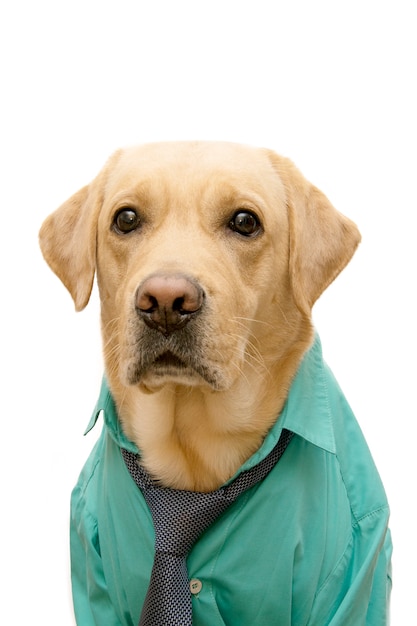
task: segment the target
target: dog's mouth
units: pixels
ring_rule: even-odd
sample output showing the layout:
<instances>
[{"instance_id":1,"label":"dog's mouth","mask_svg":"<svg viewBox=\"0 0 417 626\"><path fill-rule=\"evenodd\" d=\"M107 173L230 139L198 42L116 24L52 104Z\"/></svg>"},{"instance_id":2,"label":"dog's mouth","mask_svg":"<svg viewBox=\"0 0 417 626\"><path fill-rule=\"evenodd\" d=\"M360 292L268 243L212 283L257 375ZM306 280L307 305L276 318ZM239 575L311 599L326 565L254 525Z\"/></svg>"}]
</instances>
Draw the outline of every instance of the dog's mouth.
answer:
<instances>
[{"instance_id":1,"label":"dog's mouth","mask_svg":"<svg viewBox=\"0 0 417 626\"><path fill-rule=\"evenodd\" d=\"M153 362L148 365L144 378L155 378L161 380L171 379L177 382L193 385L202 379L211 386L218 389L219 381L213 372L202 364L200 359L194 359L192 356L186 360L181 358L170 351L166 351L157 357Z\"/></svg>"},{"instance_id":2,"label":"dog's mouth","mask_svg":"<svg viewBox=\"0 0 417 626\"><path fill-rule=\"evenodd\" d=\"M209 323L197 324L197 320L190 320L187 325L166 337L160 332L140 323L136 314L132 319L132 323L129 329L126 356L121 359L121 376L127 385L142 385L148 389L159 388L166 384L177 384L183 386L208 386L214 390L221 390L230 383L225 376L222 358L214 359L209 356L215 352Z\"/></svg>"},{"instance_id":3,"label":"dog's mouth","mask_svg":"<svg viewBox=\"0 0 417 626\"><path fill-rule=\"evenodd\" d=\"M161 375L172 373L181 372L190 369L190 366L173 353L169 351L167 351L158 356L152 364L152 368L156 374Z\"/></svg>"},{"instance_id":4,"label":"dog's mouth","mask_svg":"<svg viewBox=\"0 0 417 626\"><path fill-rule=\"evenodd\" d=\"M201 384L202 380L212 388L218 390L223 386L219 372L205 364L196 348L194 353L189 353L179 356L172 351L166 350L158 354L154 354L153 358L141 359L135 359L131 361L127 371L127 378L128 384L143 384L147 387L159 386L170 381L189 386Z\"/></svg>"}]
</instances>

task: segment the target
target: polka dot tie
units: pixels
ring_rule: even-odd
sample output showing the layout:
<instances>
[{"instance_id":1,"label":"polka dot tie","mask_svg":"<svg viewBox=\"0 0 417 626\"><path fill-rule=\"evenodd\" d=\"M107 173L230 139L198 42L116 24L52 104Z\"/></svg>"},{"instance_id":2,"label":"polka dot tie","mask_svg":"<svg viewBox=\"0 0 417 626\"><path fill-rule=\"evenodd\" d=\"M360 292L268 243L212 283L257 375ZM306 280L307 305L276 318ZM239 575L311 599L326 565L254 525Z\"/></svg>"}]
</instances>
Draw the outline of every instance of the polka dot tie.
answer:
<instances>
[{"instance_id":1,"label":"polka dot tie","mask_svg":"<svg viewBox=\"0 0 417 626\"><path fill-rule=\"evenodd\" d=\"M258 464L249 470L242 472L232 483L213 492L205 493L178 490L159 487L140 464L139 456L122 448L123 457L131 475L141 490L151 512L155 531L155 556L149 585L138 626L192 626L192 597L186 564L187 555L199 537L237 498L241 494L265 478L279 460L291 439L293 433L283 429L280 439L272 451Z\"/></svg>"}]
</instances>

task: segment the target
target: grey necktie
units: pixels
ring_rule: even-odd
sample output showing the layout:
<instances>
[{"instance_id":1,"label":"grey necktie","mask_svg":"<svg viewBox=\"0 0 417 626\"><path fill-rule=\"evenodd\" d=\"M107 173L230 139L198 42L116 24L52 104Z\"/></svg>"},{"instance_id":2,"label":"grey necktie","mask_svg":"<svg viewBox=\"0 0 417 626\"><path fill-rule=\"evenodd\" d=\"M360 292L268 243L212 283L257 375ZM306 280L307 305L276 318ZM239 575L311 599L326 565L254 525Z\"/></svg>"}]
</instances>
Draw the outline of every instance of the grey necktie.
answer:
<instances>
[{"instance_id":1,"label":"grey necktie","mask_svg":"<svg viewBox=\"0 0 417 626\"><path fill-rule=\"evenodd\" d=\"M155 555L150 582L138 626L192 626L192 597L186 564L187 555L199 537L237 498L241 494L265 478L273 468L284 452L294 433L283 429L280 439L272 451L259 464L248 470L241 473L232 483L213 492L205 493L178 490L159 487L140 464L139 456L122 448L122 453L129 472L141 490L151 512L155 531Z\"/></svg>"}]
</instances>

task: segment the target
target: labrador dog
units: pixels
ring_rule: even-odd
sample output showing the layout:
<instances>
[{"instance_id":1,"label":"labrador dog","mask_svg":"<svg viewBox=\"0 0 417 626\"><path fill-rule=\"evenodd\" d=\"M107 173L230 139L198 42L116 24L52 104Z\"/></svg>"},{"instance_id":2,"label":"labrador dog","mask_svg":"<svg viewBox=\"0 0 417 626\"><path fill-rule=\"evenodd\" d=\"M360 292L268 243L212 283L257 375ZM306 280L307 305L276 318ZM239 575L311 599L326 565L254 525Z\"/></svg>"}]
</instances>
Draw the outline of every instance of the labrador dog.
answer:
<instances>
[{"instance_id":1,"label":"labrador dog","mask_svg":"<svg viewBox=\"0 0 417 626\"><path fill-rule=\"evenodd\" d=\"M193 598L193 624L308 624L382 624L381 586L387 584L389 564L386 501L365 445L354 427L350 435L344 421L354 420L336 399L323 396L336 385L320 359L311 317L312 305L350 260L361 238L355 223L336 211L324 194L305 179L291 161L269 150L221 142L165 142L121 149L112 156L97 177L45 220L39 235L44 258L70 292L78 312L88 304L95 274L100 294L106 392L116 416L112 422L103 405L107 442L93 451L101 473L101 484L91 491L99 470L84 470L73 510L84 508L95 521L94 540L83 527L82 513L73 514L73 595L78 624L137 624L149 578L153 537L148 511L138 513L130 551L121 547L133 522L115 518L116 505L109 486L113 479L116 500L126 489L127 508L136 497L143 510L143 497L120 459L110 461L109 445L131 446L148 474L165 489L206 493L219 489L268 448L270 437L284 424L296 434L280 462L264 482L270 485L253 488L253 507L243 508L244 523L264 531L270 557L261 559L264 549L258 546L246 564L232 584L221 567L220 549L211 544L208 554L215 559L208 575L203 543L218 537L227 521L234 535L222 543L221 554L238 565L239 528L227 517L236 514L237 502L202 536L187 559L200 592ZM384 509L377 540L353 538L351 530L362 518ZM314 506L301 515L300 502L326 490L327 522ZM284 494L284 509L292 509L295 489L298 509L288 517L282 506L272 505L275 475ZM290 549L279 554L277 545L284 541L277 528L285 517L285 535L291 527L300 537L289 539ZM357 469L343 461L350 444L352 457L366 455L361 475L344 475ZM315 466L307 463L312 453L330 456L311 486ZM352 491L360 479L369 500L359 507ZM277 568L277 589L260 591L256 579L274 581ZM87 555L90 549L98 563L89 570ZM337 481L337 498L330 494L330 481ZM110 538L108 517L110 509L115 530ZM243 532L239 551L248 552ZM352 590L355 585L362 589L360 600ZM310 452L295 452L301 442ZM368 617L378 603L378 617ZM130 571L129 581L123 579L123 571ZM337 480L331 463L337 463ZM373 553L364 566L366 552ZM332 525L338 529L331 540ZM254 515L255 498L260 499Z\"/></svg>"}]
</instances>

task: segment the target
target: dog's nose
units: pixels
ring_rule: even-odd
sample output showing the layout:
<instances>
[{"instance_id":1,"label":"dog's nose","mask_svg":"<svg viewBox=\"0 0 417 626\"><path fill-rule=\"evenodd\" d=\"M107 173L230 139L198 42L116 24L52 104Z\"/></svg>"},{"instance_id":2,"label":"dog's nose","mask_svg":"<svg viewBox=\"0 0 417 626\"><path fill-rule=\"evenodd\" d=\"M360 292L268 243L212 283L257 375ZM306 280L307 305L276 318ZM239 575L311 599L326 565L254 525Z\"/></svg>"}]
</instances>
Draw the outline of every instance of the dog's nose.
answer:
<instances>
[{"instance_id":1,"label":"dog's nose","mask_svg":"<svg viewBox=\"0 0 417 626\"><path fill-rule=\"evenodd\" d=\"M152 275L140 285L136 293L136 310L148 326L168 335L180 329L201 310L204 298L204 291L197 282L184 275Z\"/></svg>"}]
</instances>

